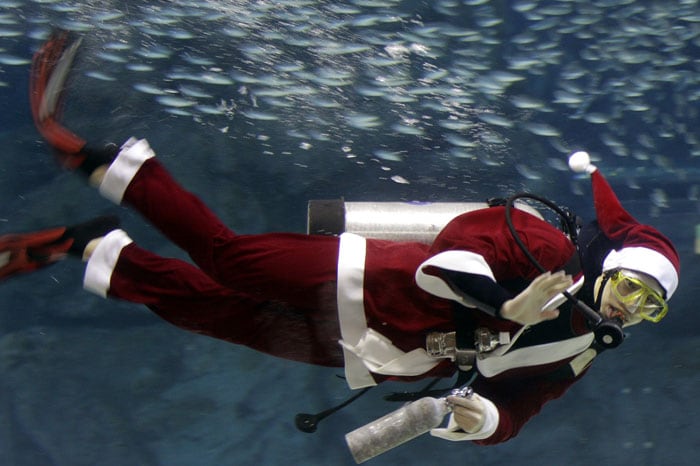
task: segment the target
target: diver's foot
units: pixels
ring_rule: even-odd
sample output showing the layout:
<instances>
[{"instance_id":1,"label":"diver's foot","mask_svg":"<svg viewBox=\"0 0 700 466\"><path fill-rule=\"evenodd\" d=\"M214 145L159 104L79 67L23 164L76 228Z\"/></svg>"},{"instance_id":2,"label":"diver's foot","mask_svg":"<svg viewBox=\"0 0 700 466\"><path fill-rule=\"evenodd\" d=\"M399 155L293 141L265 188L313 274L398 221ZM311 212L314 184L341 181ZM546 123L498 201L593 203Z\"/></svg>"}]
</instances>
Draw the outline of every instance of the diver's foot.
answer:
<instances>
[{"instance_id":1,"label":"diver's foot","mask_svg":"<svg viewBox=\"0 0 700 466\"><path fill-rule=\"evenodd\" d=\"M87 250L96 247L95 240L100 238L119 227L119 219L115 216L102 216L89 221L69 227L61 227L28 233L12 234L0 236L0 281L16 275L30 272L48 266L65 258L70 255L83 258Z\"/></svg>"},{"instance_id":2,"label":"diver's foot","mask_svg":"<svg viewBox=\"0 0 700 466\"><path fill-rule=\"evenodd\" d=\"M107 143L102 145L87 143L76 153L64 153L57 150L52 151L59 165L70 170L74 170L83 175L90 181L90 184L95 186L99 184L109 166L119 152L119 147L113 143Z\"/></svg>"},{"instance_id":3,"label":"diver's foot","mask_svg":"<svg viewBox=\"0 0 700 466\"><path fill-rule=\"evenodd\" d=\"M117 155L120 149L115 143L107 143L103 145L94 145L88 142L80 152L85 156L81 164L77 167L79 171L88 177L89 183L93 186L98 186L101 182L109 166Z\"/></svg>"},{"instance_id":4,"label":"diver's foot","mask_svg":"<svg viewBox=\"0 0 700 466\"><path fill-rule=\"evenodd\" d=\"M63 237L71 239L72 243L67 253L80 258L86 260L92 252L97 244L96 240L100 239L110 232L119 228L120 224L119 218L115 216L110 215L98 217L86 222L66 228Z\"/></svg>"},{"instance_id":5,"label":"diver's foot","mask_svg":"<svg viewBox=\"0 0 700 466\"><path fill-rule=\"evenodd\" d=\"M83 252L82 258L83 262L88 262L92 256L95 250L104 238L104 236L102 236L89 241L85 248Z\"/></svg>"}]
</instances>

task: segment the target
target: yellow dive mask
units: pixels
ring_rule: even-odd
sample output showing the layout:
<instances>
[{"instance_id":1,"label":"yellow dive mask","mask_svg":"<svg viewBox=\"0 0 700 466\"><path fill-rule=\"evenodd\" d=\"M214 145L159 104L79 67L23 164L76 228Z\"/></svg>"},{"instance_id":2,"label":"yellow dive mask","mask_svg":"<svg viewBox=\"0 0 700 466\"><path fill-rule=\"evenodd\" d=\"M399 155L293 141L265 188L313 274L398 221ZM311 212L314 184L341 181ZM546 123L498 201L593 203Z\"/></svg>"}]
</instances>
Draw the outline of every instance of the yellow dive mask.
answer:
<instances>
[{"instance_id":1,"label":"yellow dive mask","mask_svg":"<svg viewBox=\"0 0 700 466\"><path fill-rule=\"evenodd\" d=\"M638 314L644 319L656 323L660 321L666 314L668 310L668 306L661 293L657 290L653 288L638 275L631 271L624 270L617 270L611 275L609 279L612 291L616 297L625 307L628 312L632 314Z\"/></svg>"}]
</instances>

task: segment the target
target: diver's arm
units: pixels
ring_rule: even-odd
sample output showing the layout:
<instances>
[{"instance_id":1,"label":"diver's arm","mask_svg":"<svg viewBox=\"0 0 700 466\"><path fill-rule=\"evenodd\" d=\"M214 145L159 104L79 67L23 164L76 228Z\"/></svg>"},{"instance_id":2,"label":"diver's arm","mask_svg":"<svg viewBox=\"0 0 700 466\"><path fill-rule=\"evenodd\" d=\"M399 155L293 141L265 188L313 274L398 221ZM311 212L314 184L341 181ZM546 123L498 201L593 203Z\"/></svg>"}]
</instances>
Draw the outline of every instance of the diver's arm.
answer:
<instances>
[{"instance_id":1,"label":"diver's arm","mask_svg":"<svg viewBox=\"0 0 700 466\"><path fill-rule=\"evenodd\" d=\"M440 278L448 285L452 292L466 300L472 302L478 309L491 315L500 317L500 311L505 302L513 298L512 294L489 277L478 273L472 273L446 269L434 266L423 268L423 272Z\"/></svg>"},{"instance_id":2,"label":"diver's arm","mask_svg":"<svg viewBox=\"0 0 700 466\"><path fill-rule=\"evenodd\" d=\"M562 271L554 273L547 272L535 278L525 290L514 296L489 277L478 274L445 269L432 266L423 268L423 272L439 277L448 285L452 292L464 301L489 314L516 322L522 325L533 325L542 321L556 318L558 313L557 309L542 311L543 307L557 294L567 289L572 283L572 279Z\"/></svg>"},{"instance_id":3,"label":"diver's arm","mask_svg":"<svg viewBox=\"0 0 700 466\"><path fill-rule=\"evenodd\" d=\"M476 308L490 315L509 319L522 324L531 324L557 317L553 314L540 315L540 311L545 302L535 309L534 304L541 300L542 294L550 293L552 286L560 290L565 283L571 284L569 279L555 274L540 279L539 283L534 284L540 273L514 241L512 235L505 224L505 211L500 208L489 208L461 215L452 220L441 232L433 243L429 251L431 255L417 270L416 281L420 288L434 295L455 301L466 307ZM567 263L575 251L570 241L556 228L530 214L514 212L513 221L529 249L546 270L559 270ZM525 290L516 296L500 283L510 283L519 289L532 280L534 287ZM533 308L528 314L523 310Z\"/></svg>"},{"instance_id":4,"label":"diver's arm","mask_svg":"<svg viewBox=\"0 0 700 466\"><path fill-rule=\"evenodd\" d=\"M587 371L583 371L577 378L551 380L546 377L529 378L527 382L520 378L510 381L493 382L483 379L472 386L479 392L479 398L484 404L484 424L478 432L470 433L461 428L455 418L454 413L450 415L448 423L446 427L431 430L431 435L452 441L470 441L482 445L490 445L502 443L516 436L527 422L538 413L548 401L561 397L573 383L577 381Z\"/></svg>"},{"instance_id":5,"label":"diver's arm","mask_svg":"<svg viewBox=\"0 0 700 466\"><path fill-rule=\"evenodd\" d=\"M474 393L470 400L465 398L452 396L448 397L448 401L454 404L454 411L450 414L447 426L443 428L432 429L430 433L434 436L452 441L464 441L469 440L473 441L477 440L486 439L493 435L499 424L499 412L495 405L489 400Z\"/></svg>"},{"instance_id":6,"label":"diver's arm","mask_svg":"<svg viewBox=\"0 0 700 466\"><path fill-rule=\"evenodd\" d=\"M499 421L497 429L490 437L476 441L477 444L488 445L501 443L516 436L527 422L541 411L542 407L548 402L562 396L586 371L584 370L578 377L555 380L551 380L545 376L538 377L525 380L521 378L515 379L509 383L503 381L491 384L491 386L480 389L486 397L492 401L499 411Z\"/></svg>"}]
</instances>

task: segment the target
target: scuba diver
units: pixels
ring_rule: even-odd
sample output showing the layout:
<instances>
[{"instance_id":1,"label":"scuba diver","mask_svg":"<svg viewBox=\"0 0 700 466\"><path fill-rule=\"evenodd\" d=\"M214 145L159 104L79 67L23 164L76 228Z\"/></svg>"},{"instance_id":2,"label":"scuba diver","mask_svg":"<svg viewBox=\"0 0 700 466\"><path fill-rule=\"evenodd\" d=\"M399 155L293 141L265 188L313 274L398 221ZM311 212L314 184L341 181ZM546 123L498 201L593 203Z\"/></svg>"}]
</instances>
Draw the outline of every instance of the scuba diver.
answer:
<instances>
[{"instance_id":1,"label":"scuba diver","mask_svg":"<svg viewBox=\"0 0 700 466\"><path fill-rule=\"evenodd\" d=\"M63 166L82 174L108 199L136 210L190 256L194 264L160 256L139 247L112 217L102 217L78 225L0 237L0 279L39 269L71 255L86 260L84 288L101 296L142 304L167 321L186 330L243 345L274 356L328 367L344 367L347 384L354 390L386 381L452 377L458 372L471 378L472 397L449 397L454 406L446 426L431 430L433 435L450 440L470 440L480 444L497 444L515 436L546 402L559 397L586 373L594 357L617 337L596 338L595 327L603 322L617 328L646 321L660 322L679 281L679 257L671 242L653 227L639 223L621 205L611 187L584 152L570 158L571 169L590 174L597 220L582 227L574 243L572 235L529 213L500 204L456 216L430 244L371 239L350 233L333 236L281 233L241 235L226 227L196 196L182 188L169 174L145 139L129 139L120 146L92 144L61 125L59 115L67 78L80 42L58 30L33 57L30 88L31 108L36 126ZM578 308L594 307L595 320ZM546 272L535 266L524 250L528 250Z\"/></svg>"}]
</instances>

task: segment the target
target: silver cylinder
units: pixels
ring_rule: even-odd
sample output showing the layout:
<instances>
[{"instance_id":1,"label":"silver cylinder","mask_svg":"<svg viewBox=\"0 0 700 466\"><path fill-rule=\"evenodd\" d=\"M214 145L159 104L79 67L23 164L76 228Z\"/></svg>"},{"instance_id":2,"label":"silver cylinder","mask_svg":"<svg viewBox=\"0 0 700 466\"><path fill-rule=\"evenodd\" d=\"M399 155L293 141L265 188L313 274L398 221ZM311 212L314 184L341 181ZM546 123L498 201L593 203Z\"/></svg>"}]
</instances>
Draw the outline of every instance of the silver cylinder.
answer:
<instances>
[{"instance_id":1,"label":"silver cylinder","mask_svg":"<svg viewBox=\"0 0 700 466\"><path fill-rule=\"evenodd\" d=\"M314 234L337 235L348 231L368 238L385 239L395 241L412 241L430 244L441 230L454 218L458 215L480 209L489 208L486 202L468 202L464 203L452 202L425 203L411 202L346 202L342 200L311 200L308 204L307 233ZM542 219L541 213L524 203L516 203L516 207Z\"/></svg>"},{"instance_id":2,"label":"silver cylinder","mask_svg":"<svg viewBox=\"0 0 700 466\"><path fill-rule=\"evenodd\" d=\"M390 413L345 435L347 444L356 462L360 464L419 436L440 425L445 416L452 410L445 398L424 397Z\"/></svg>"}]
</instances>

